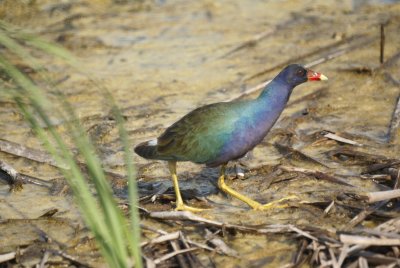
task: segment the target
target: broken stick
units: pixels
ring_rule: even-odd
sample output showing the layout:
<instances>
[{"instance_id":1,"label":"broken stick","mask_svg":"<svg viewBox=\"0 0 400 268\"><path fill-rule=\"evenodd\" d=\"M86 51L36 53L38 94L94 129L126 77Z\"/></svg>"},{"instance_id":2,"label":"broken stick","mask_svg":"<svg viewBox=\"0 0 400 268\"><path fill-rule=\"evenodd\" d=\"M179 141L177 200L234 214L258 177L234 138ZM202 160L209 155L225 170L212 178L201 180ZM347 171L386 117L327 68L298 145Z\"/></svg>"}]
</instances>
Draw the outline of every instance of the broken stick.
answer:
<instances>
[{"instance_id":1,"label":"broken stick","mask_svg":"<svg viewBox=\"0 0 400 268\"><path fill-rule=\"evenodd\" d=\"M383 191L375 192L370 192L366 194L369 203L372 203L385 200L396 198L400 198L400 189L396 189L396 190Z\"/></svg>"}]
</instances>

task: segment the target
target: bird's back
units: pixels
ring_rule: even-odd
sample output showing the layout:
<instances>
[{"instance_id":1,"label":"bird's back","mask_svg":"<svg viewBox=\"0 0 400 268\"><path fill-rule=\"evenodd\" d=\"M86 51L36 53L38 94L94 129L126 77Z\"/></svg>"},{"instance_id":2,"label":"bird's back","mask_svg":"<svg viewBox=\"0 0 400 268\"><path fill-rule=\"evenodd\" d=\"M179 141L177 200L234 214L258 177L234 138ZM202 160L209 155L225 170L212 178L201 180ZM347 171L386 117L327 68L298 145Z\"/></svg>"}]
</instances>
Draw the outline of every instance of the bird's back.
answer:
<instances>
[{"instance_id":1,"label":"bird's back","mask_svg":"<svg viewBox=\"0 0 400 268\"><path fill-rule=\"evenodd\" d=\"M225 102L212 104L201 107L194 110L169 127L165 131L158 139L140 144L135 148L135 152L146 158L164 160L189 161L208 164L214 162L218 158L227 142L230 140L232 135L238 127L238 123L248 111L252 101L242 101L238 102Z\"/></svg>"}]
</instances>

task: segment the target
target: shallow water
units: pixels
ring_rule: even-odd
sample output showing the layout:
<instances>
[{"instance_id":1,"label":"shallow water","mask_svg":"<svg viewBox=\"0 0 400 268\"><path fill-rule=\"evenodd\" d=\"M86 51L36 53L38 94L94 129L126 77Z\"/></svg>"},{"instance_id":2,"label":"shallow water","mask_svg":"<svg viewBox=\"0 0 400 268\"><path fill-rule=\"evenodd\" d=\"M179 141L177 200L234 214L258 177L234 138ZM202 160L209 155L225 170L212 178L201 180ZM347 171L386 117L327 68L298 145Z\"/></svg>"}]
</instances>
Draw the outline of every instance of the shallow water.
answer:
<instances>
[{"instance_id":1,"label":"shallow water","mask_svg":"<svg viewBox=\"0 0 400 268\"><path fill-rule=\"evenodd\" d=\"M80 59L85 69L112 92L123 111L132 143L136 144L159 135L163 129L196 107L237 97L245 90L273 77L286 62L310 63L339 49L358 44L356 49L311 68L330 77L326 83L308 83L297 87L278 123L262 143L241 163L246 171L246 179L227 180L232 187L264 203L293 194L310 203L322 202L328 204L344 191L353 191L344 186L302 175L284 172L271 178L273 168L279 164L326 171L333 174L352 175L346 180L356 186L356 191L374 191L379 189L375 182L360 179L358 175L369 163L365 161L353 162L330 157L327 152L343 148L384 156L389 159L398 159L400 150L400 131L395 132L392 143L387 143L387 135L399 90L399 63L379 69L379 23L390 18L390 23L386 28L385 59L389 58L400 51L400 4L361 6L357 1L316 1L299 3L295 1L165 1L118 5L102 3L90 4L84 1L73 1L68 9L57 9L50 14L51 2L39 1L37 9L33 11L38 16L13 18L14 22L26 26L72 50ZM56 80L64 79L57 87L64 92L98 147L105 165L112 171L123 174L123 161L115 125L109 118L109 106L97 87L88 81L88 78L43 55L43 61ZM291 208L259 212L249 210L245 204L219 193L206 196L212 209L200 214L205 217L231 223L257 225L283 223L320 226L326 228L344 229L354 214L338 208L336 214L323 216L323 208L311 205L293 203ZM69 193L54 195L49 189L32 185L25 185L23 191L9 194L7 183L0 184L0 220L15 219L36 219L51 208L59 209L56 216L68 222L59 240L71 247L75 238L68 228L81 224L78 212ZM284 236L238 235L224 238L226 243L241 254L239 259L218 255L211 256L217 266L231 267L246 266L275 266L289 264L297 247L295 239ZM14 104L5 102L0 107L1 138L41 150L40 145ZM214 192L218 171L189 163L178 163L178 173L182 180L188 179L188 191L197 187L196 181L207 178L206 191ZM50 166L0 153L0 159L9 163L19 171L49 181L59 177L58 172ZM135 155L135 163L139 169L138 180L145 182L165 181L170 188L168 170L163 162L150 162ZM0 242L7 238L7 245L0 245L0 252L8 252L12 246L30 244L31 239L18 224L11 226L0 224L14 234L0 232ZM366 145L357 148L322 138L316 134L326 130ZM274 146L275 142L288 145L317 160L329 168L312 161L282 153ZM141 204L149 210L171 210L174 203L164 202ZM266 31L271 31L270 35L245 48L233 51L238 46ZM350 71L356 65L376 70L372 74ZM206 252L197 252L204 265L210 265ZM89 247L80 254L87 257L94 248ZM199 235L185 227L180 227L191 236ZM95 256L86 260L93 264L100 260ZM234 169L229 168L230 178L234 178ZM275 178L276 182L269 185L265 182ZM302 98L311 93L316 93L315 97ZM21 236L26 236L29 241L20 241ZM62 121L57 128L63 133ZM203 203L192 199L197 206ZM50 95L53 88L45 88ZM256 97L257 92L248 97Z\"/></svg>"}]
</instances>

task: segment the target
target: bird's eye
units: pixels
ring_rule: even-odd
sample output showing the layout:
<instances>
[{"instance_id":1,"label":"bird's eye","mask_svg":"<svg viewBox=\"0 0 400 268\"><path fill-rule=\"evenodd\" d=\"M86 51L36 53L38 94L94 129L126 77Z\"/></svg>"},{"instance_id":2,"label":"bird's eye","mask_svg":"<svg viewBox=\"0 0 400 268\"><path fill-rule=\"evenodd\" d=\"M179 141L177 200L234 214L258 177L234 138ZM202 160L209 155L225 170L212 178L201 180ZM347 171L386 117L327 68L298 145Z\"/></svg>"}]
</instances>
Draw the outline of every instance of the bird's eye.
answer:
<instances>
[{"instance_id":1,"label":"bird's eye","mask_svg":"<svg viewBox=\"0 0 400 268\"><path fill-rule=\"evenodd\" d=\"M301 77L304 76L305 72L305 70L303 69L298 69L296 73L297 75L297 76Z\"/></svg>"}]
</instances>

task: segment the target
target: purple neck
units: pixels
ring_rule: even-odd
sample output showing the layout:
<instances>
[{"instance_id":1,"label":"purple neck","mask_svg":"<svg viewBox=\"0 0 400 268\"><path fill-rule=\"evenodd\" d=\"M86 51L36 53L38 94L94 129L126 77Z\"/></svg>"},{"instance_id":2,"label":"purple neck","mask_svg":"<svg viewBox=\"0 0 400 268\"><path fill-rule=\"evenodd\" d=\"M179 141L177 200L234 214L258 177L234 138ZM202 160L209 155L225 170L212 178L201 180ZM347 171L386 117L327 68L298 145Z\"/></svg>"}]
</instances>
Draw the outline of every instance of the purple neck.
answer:
<instances>
[{"instance_id":1,"label":"purple neck","mask_svg":"<svg viewBox=\"0 0 400 268\"><path fill-rule=\"evenodd\" d=\"M264 111L268 113L272 117L277 116L278 118L285 107L293 90L294 87L286 83L279 81L275 81L275 79L268 84L256 100L257 104L257 109L260 112Z\"/></svg>"}]
</instances>

